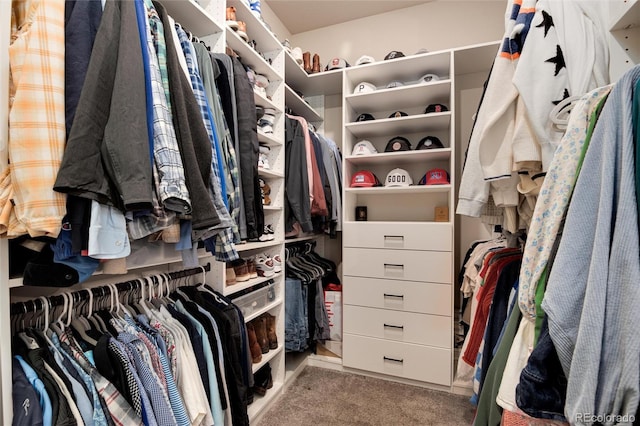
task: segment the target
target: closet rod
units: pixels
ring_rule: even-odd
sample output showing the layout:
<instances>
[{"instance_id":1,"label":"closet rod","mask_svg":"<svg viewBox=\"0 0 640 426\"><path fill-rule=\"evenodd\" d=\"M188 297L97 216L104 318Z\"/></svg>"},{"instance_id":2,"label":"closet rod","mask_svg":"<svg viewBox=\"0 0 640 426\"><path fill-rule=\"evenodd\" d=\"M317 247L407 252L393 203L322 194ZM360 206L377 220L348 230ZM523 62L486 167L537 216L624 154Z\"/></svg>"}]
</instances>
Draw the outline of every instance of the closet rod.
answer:
<instances>
[{"instance_id":1,"label":"closet rod","mask_svg":"<svg viewBox=\"0 0 640 426\"><path fill-rule=\"evenodd\" d=\"M43 309L42 303L42 299L35 299L28 301L12 303L10 307L10 315L15 315L38 311ZM211 271L211 265L209 262L202 266L194 268L171 272L167 274L171 280L174 280ZM119 293L135 289L139 284L139 278L118 283L114 283ZM100 286L89 289L95 297L99 297L107 295L113 290L108 286ZM65 297L60 295L47 296L51 307L60 306L64 305ZM85 288L84 290L75 291L70 294L79 301L88 299L88 294ZM148 276L151 277L158 276L156 274Z\"/></svg>"}]
</instances>

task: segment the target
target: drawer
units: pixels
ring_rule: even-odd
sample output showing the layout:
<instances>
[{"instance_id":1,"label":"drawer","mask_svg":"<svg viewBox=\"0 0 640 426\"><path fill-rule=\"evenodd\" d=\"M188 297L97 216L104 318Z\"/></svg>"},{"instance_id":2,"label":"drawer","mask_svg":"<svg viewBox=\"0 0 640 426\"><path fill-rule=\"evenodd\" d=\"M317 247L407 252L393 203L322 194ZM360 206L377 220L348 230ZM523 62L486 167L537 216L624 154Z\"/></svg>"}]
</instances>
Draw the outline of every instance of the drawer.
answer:
<instances>
[{"instance_id":1,"label":"drawer","mask_svg":"<svg viewBox=\"0 0 640 426\"><path fill-rule=\"evenodd\" d=\"M397 341L433 346L450 349L452 342L452 318L448 317L364 307L345 305L343 309L343 331L346 333Z\"/></svg>"},{"instance_id":2,"label":"drawer","mask_svg":"<svg viewBox=\"0 0 640 426\"><path fill-rule=\"evenodd\" d=\"M451 285L443 284L403 281L346 276L343 279L343 304L348 305L353 305L410 312L448 316L452 316L452 290Z\"/></svg>"},{"instance_id":3,"label":"drawer","mask_svg":"<svg viewBox=\"0 0 640 426\"><path fill-rule=\"evenodd\" d=\"M343 275L378 278L387 278L399 280L420 281L452 284L452 252L419 251L383 249L343 248Z\"/></svg>"},{"instance_id":4,"label":"drawer","mask_svg":"<svg viewBox=\"0 0 640 426\"><path fill-rule=\"evenodd\" d=\"M452 251L452 227L449 223L385 222L348 222L343 225L343 247L378 248L408 250Z\"/></svg>"},{"instance_id":5,"label":"drawer","mask_svg":"<svg viewBox=\"0 0 640 426\"><path fill-rule=\"evenodd\" d=\"M450 349L446 349L360 336L345 333L343 343L343 366L365 370L404 378L443 385L447 386L451 384L452 353Z\"/></svg>"}]
</instances>

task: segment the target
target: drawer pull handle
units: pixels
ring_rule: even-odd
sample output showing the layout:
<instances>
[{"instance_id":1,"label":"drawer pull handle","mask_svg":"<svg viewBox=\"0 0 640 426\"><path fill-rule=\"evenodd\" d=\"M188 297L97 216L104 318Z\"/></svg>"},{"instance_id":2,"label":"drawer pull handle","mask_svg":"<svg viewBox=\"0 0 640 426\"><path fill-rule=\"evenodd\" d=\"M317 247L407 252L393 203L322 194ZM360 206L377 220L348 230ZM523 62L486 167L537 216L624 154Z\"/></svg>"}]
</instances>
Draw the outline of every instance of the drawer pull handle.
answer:
<instances>
[{"instance_id":1,"label":"drawer pull handle","mask_svg":"<svg viewBox=\"0 0 640 426\"><path fill-rule=\"evenodd\" d=\"M403 299L404 297L403 295L399 295L389 294L384 293L384 297L393 298L398 298Z\"/></svg>"},{"instance_id":2,"label":"drawer pull handle","mask_svg":"<svg viewBox=\"0 0 640 426\"><path fill-rule=\"evenodd\" d=\"M404 267L404 265L402 264L391 264L385 263L384 266L386 268L390 268L403 269Z\"/></svg>"},{"instance_id":3,"label":"drawer pull handle","mask_svg":"<svg viewBox=\"0 0 640 426\"><path fill-rule=\"evenodd\" d=\"M383 355L383 360L385 361L389 361L399 363L403 363L403 359L392 358L384 356Z\"/></svg>"},{"instance_id":4,"label":"drawer pull handle","mask_svg":"<svg viewBox=\"0 0 640 426\"><path fill-rule=\"evenodd\" d=\"M402 329L402 331L404 327L403 326L388 324L386 324L385 322L384 327L389 328Z\"/></svg>"},{"instance_id":5,"label":"drawer pull handle","mask_svg":"<svg viewBox=\"0 0 640 426\"><path fill-rule=\"evenodd\" d=\"M389 244L390 245L403 245L404 243L404 236L398 235L384 235L384 241L385 245Z\"/></svg>"}]
</instances>

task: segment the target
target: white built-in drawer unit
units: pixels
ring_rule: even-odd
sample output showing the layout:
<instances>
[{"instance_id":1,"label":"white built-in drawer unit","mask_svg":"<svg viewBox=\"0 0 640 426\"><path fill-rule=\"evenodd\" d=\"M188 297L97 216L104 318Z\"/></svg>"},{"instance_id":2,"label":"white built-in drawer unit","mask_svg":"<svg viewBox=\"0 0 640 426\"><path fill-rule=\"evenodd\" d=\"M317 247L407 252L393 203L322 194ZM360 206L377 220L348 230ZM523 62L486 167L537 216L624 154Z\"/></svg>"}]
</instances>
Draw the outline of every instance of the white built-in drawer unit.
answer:
<instances>
[{"instance_id":1,"label":"white built-in drawer unit","mask_svg":"<svg viewBox=\"0 0 640 426\"><path fill-rule=\"evenodd\" d=\"M452 296L451 283L443 284L424 282L403 281L360 277L345 276L343 288L343 304L419 313L447 316L451 316Z\"/></svg>"},{"instance_id":2,"label":"white built-in drawer unit","mask_svg":"<svg viewBox=\"0 0 640 426\"><path fill-rule=\"evenodd\" d=\"M452 225L448 223L393 222L345 222L343 229L343 247L378 248L410 250L452 251L453 240L452 235Z\"/></svg>"},{"instance_id":3,"label":"white built-in drawer unit","mask_svg":"<svg viewBox=\"0 0 640 426\"><path fill-rule=\"evenodd\" d=\"M449 386L451 382L451 371L452 357L451 350L442 348L354 335L345 333L343 345L343 366L350 367L415 380Z\"/></svg>"},{"instance_id":4,"label":"white built-in drawer unit","mask_svg":"<svg viewBox=\"0 0 640 426\"><path fill-rule=\"evenodd\" d=\"M345 305L343 315L344 333L352 334L424 345L428 345L451 349L451 318L448 317L365 307Z\"/></svg>"},{"instance_id":5,"label":"white built-in drawer unit","mask_svg":"<svg viewBox=\"0 0 640 426\"><path fill-rule=\"evenodd\" d=\"M353 276L415 281L423 281L439 283L452 283L452 252L381 249L370 249L345 247L343 253L343 276Z\"/></svg>"}]
</instances>

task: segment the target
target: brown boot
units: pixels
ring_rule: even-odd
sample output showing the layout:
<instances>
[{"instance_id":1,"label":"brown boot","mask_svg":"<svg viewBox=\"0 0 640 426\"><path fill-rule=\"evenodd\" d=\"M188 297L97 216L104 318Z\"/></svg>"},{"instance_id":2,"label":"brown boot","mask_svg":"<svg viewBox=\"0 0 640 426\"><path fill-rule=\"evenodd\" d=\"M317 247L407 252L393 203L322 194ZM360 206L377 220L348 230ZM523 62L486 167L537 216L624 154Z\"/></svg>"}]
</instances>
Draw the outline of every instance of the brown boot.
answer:
<instances>
[{"instance_id":1,"label":"brown boot","mask_svg":"<svg viewBox=\"0 0 640 426\"><path fill-rule=\"evenodd\" d=\"M276 317L266 312L264 315L266 322L267 337L269 342L269 349L276 349L278 346L277 336L276 329Z\"/></svg>"},{"instance_id":2,"label":"brown boot","mask_svg":"<svg viewBox=\"0 0 640 426\"><path fill-rule=\"evenodd\" d=\"M249 341L250 351L253 363L259 363L262 359L262 352L256 336L255 329L252 323L253 322L249 322L246 327Z\"/></svg>"},{"instance_id":3,"label":"brown boot","mask_svg":"<svg viewBox=\"0 0 640 426\"><path fill-rule=\"evenodd\" d=\"M269 349L269 341L267 336L266 321L264 317L260 316L252 321L254 326L257 341L261 349L262 354L268 353Z\"/></svg>"},{"instance_id":4,"label":"brown boot","mask_svg":"<svg viewBox=\"0 0 640 426\"><path fill-rule=\"evenodd\" d=\"M312 71L311 59L310 52L304 52L303 55L303 68L307 73L311 73Z\"/></svg>"},{"instance_id":5,"label":"brown boot","mask_svg":"<svg viewBox=\"0 0 640 426\"><path fill-rule=\"evenodd\" d=\"M321 71L320 64L320 59L318 54L314 54L313 59L312 73L317 73Z\"/></svg>"}]
</instances>

